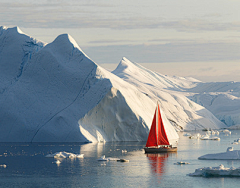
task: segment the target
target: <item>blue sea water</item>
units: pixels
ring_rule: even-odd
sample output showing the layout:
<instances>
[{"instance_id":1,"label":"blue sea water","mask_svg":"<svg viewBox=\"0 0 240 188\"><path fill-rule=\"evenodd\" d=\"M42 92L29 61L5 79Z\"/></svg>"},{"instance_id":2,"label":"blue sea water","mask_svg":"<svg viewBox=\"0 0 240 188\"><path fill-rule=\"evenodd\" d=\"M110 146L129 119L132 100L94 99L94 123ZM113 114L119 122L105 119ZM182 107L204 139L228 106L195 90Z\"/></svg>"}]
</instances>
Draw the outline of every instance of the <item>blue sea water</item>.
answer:
<instances>
[{"instance_id":1,"label":"blue sea water","mask_svg":"<svg viewBox=\"0 0 240 188\"><path fill-rule=\"evenodd\" d=\"M0 166L0 187L105 187L162 187L173 188L177 187L192 188L199 188L203 187L216 188L225 188L238 187L240 182L240 178L231 178L221 177L215 178L191 177L186 175L194 172L196 168L206 167L210 166L214 167L222 164L226 167L240 167L240 160L198 160L198 157L210 153L226 152L227 147L232 146L236 149L240 150L240 145L231 145L233 141L240 137L240 131L235 130L228 136L222 133L219 135L220 141L190 139L182 135L185 133L179 133L180 137L178 145L178 152L165 154L144 154L143 148L146 143L140 142L130 142L92 143L85 144L73 143L0 143L0 165L7 164L6 168ZM55 163L55 159L44 157L48 154L53 153L63 151L79 154L84 154L84 158L76 159L63 159L59 165ZM103 155L110 157L114 157L128 159L129 162L124 163L113 161L96 161ZM189 162L189 165L173 165L179 161Z\"/></svg>"}]
</instances>

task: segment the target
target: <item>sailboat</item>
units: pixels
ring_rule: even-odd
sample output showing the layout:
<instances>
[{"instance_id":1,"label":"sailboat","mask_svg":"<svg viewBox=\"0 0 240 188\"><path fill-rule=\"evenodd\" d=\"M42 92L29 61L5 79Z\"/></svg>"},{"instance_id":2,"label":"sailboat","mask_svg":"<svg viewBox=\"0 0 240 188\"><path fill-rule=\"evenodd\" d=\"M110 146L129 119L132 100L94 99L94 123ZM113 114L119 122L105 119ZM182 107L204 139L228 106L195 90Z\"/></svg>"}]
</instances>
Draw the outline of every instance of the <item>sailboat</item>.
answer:
<instances>
[{"instance_id":1,"label":"sailboat","mask_svg":"<svg viewBox=\"0 0 240 188\"><path fill-rule=\"evenodd\" d=\"M177 151L177 147L173 147L169 142L164 126L160 111L159 104L157 104L157 105L152 123L149 134L147 142L145 148L144 146L145 153L153 153L170 152L175 152Z\"/></svg>"}]
</instances>

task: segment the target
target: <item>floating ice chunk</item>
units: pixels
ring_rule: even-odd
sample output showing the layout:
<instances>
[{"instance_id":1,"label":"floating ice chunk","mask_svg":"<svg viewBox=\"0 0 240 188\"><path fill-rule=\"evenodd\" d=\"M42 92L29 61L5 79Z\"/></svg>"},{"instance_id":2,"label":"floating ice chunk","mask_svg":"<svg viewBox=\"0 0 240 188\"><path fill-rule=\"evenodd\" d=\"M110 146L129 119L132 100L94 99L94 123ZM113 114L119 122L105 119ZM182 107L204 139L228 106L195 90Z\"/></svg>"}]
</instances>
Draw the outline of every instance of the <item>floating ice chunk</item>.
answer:
<instances>
[{"instance_id":1,"label":"floating ice chunk","mask_svg":"<svg viewBox=\"0 0 240 188\"><path fill-rule=\"evenodd\" d=\"M60 160L56 160L56 161L53 162L57 164L59 165L61 162Z\"/></svg>"},{"instance_id":2,"label":"floating ice chunk","mask_svg":"<svg viewBox=\"0 0 240 188\"><path fill-rule=\"evenodd\" d=\"M215 140L220 141L220 138L218 137L211 137L207 134L203 136L199 139L204 140Z\"/></svg>"},{"instance_id":3,"label":"floating ice chunk","mask_svg":"<svg viewBox=\"0 0 240 188\"><path fill-rule=\"evenodd\" d=\"M127 153L127 150L122 150L122 153Z\"/></svg>"},{"instance_id":4,"label":"floating ice chunk","mask_svg":"<svg viewBox=\"0 0 240 188\"><path fill-rule=\"evenodd\" d=\"M190 176L195 176L212 177L216 177L220 176L229 177L240 177L240 168L232 168L234 167L229 168L225 168L222 164L217 167L205 167L196 169L194 173L187 174Z\"/></svg>"},{"instance_id":5,"label":"floating ice chunk","mask_svg":"<svg viewBox=\"0 0 240 188\"><path fill-rule=\"evenodd\" d=\"M49 154L45 156L47 157L62 158L83 158L84 156L84 154L77 154L69 153L64 151L62 152L57 152L53 154Z\"/></svg>"},{"instance_id":6,"label":"floating ice chunk","mask_svg":"<svg viewBox=\"0 0 240 188\"><path fill-rule=\"evenodd\" d=\"M176 165L180 165L191 164L187 162L180 161L180 162L173 163Z\"/></svg>"},{"instance_id":7,"label":"floating ice chunk","mask_svg":"<svg viewBox=\"0 0 240 188\"><path fill-rule=\"evenodd\" d=\"M190 133L186 133L182 136L191 136L191 134Z\"/></svg>"},{"instance_id":8,"label":"floating ice chunk","mask_svg":"<svg viewBox=\"0 0 240 188\"><path fill-rule=\"evenodd\" d=\"M8 166L6 164L2 164L1 166L0 164L0 167L6 168Z\"/></svg>"},{"instance_id":9,"label":"floating ice chunk","mask_svg":"<svg viewBox=\"0 0 240 188\"><path fill-rule=\"evenodd\" d=\"M202 136L198 133L197 134L189 136L189 139L198 139Z\"/></svg>"},{"instance_id":10,"label":"floating ice chunk","mask_svg":"<svg viewBox=\"0 0 240 188\"><path fill-rule=\"evenodd\" d=\"M228 130L228 129L224 129L226 130L221 131L227 135L231 135L231 131Z\"/></svg>"},{"instance_id":11,"label":"floating ice chunk","mask_svg":"<svg viewBox=\"0 0 240 188\"><path fill-rule=\"evenodd\" d=\"M103 156L102 156L98 159L96 160L101 161L116 161L121 159L118 158L112 158L110 157L106 158L104 154Z\"/></svg>"},{"instance_id":12,"label":"floating ice chunk","mask_svg":"<svg viewBox=\"0 0 240 188\"><path fill-rule=\"evenodd\" d=\"M226 152L213 154L207 154L200 157L197 159L204 160L240 160L240 150L233 150L233 147L228 147Z\"/></svg>"}]
</instances>

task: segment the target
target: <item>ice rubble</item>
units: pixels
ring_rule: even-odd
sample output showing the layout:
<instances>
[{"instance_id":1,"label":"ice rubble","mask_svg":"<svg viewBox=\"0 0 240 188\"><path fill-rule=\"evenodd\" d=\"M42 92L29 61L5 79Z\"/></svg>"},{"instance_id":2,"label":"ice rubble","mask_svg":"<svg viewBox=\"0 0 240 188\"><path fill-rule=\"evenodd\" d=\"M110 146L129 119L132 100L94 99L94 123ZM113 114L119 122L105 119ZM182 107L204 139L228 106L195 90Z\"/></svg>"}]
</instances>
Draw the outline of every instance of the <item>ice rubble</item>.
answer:
<instances>
[{"instance_id":1,"label":"ice rubble","mask_svg":"<svg viewBox=\"0 0 240 188\"><path fill-rule=\"evenodd\" d=\"M102 156L98 159L96 160L101 161L116 161L121 160L119 158L115 158L109 157L106 158L104 154L103 156Z\"/></svg>"},{"instance_id":2,"label":"ice rubble","mask_svg":"<svg viewBox=\"0 0 240 188\"><path fill-rule=\"evenodd\" d=\"M194 88L199 82L192 79L162 76L131 62L124 58L115 71L111 73L102 68L90 59L80 48L71 36L67 34L60 35L51 43L47 44L22 33L18 27L12 28L0 27L0 102L1 106L0 117L0 142L90 142L121 141L146 141L157 101L161 101L161 109L169 128L170 134L175 140L178 136L171 126L170 122L179 130L188 129L192 130L206 128L221 128L225 125L219 121L205 108L191 101L179 92L185 88ZM130 70L127 75L125 70Z\"/></svg>"},{"instance_id":3,"label":"ice rubble","mask_svg":"<svg viewBox=\"0 0 240 188\"><path fill-rule=\"evenodd\" d=\"M226 152L221 153L209 154L204 155L198 158L200 160L240 160L240 150L233 150L233 147L228 147Z\"/></svg>"},{"instance_id":4,"label":"ice rubble","mask_svg":"<svg viewBox=\"0 0 240 188\"><path fill-rule=\"evenodd\" d=\"M224 167L222 164L217 167L205 167L196 169L194 173L187 174L190 176L195 176L212 177L240 177L240 167L238 168L232 168L234 167L228 168Z\"/></svg>"},{"instance_id":5,"label":"ice rubble","mask_svg":"<svg viewBox=\"0 0 240 188\"><path fill-rule=\"evenodd\" d=\"M49 154L45 156L48 157L52 158L50 157L57 158L59 159L60 158L72 158L70 159L79 158L83 158L84 156L84 154L76 154L63 151L61 152L57 152L53 154Z\"/></svg>"}]
</instances>

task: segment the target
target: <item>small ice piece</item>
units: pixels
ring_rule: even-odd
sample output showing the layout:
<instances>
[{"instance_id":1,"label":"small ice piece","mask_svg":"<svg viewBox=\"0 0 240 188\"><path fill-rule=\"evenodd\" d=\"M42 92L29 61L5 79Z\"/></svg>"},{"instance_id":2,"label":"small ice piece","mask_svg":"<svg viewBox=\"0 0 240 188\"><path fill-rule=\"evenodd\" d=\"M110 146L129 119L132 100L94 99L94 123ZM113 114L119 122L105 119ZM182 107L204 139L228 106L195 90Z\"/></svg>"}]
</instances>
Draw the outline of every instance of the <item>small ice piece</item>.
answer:
<instances>
[{"instance_id":1,"label":"small ice piece","mask_svg":"<svg viewBox=\"0 0 240 188\"><path fill-rule=\"evenodd\" d=\"M198 133L190 136L189 135L189 139L198 139L202 136Z\"/></svg>"},{"instance_id":2,"label":"small ice piece","mask_svg":"<svg viewBox=\"0 0 240 188\"><path fill-rule=\"evenodd\" d=\"M222 131L224 132L222 133L225 133L227 135L231 135L231 131L230 131L226 129Z\"/></svg>"},{"instance_id":3,"label":"small ice piece","mask_svg":"<svg viewBox=\"0 0 240 188\"><path fill-rule=\"evenodd\" d=\"M127 150L122 150L122 153L127 153Z\"/></svg>"},{"instance_id":4,"label":"small ice piece","mask_svg":"<svg viewBox=\"0 0 240 188\"><path fill-rule=\"evenodd\" d=\"M188 137L192 135L190 133L186 133L182 136L188 136Z\"/></svg>"},{"instance_id":5,"label":"small ice piece","mask_svg":"<svg viewBox=\"0 0 240 188\"><path fill-rule=\"evenodd\" d=\"M106 157L105 159L105 155L102 156L98 159L96 160L101 161L108 161Z\"/></svg>"},{"instance_id":6,"label":"small ice piece","mask_svg":"<svg viewBox=\"0 0 240 188\"><path fill-rule=\"evenodd\" d=\"M106 158L104 154L103 156L102 156L98 159L96 160L101 161L116 161L121 159L118 158L112 158L110 157Z\"/></svg>"},{"instance_id":7,"label":"small ice piece","mask_svg":"<svg viewBox=\"0 0 240 188\"><path fill-rule=\"evenodd\" d=\"M207 134L203 136L199 139L204 140L215 140L220 141L220 138L218 137L211 137Z\"/></svg>"},{"instance_id":8,"label":"small ice piece","mask_svg":"<svg viewBox=\"0 0 240 188\"><path fill-rule=\"evenodd\" d=\"M62 152L57 152L53 154L49 154L45 156L47 157L60 158L72 158L70 159L79 158L83 158L84 156L84 154L77 154L69 153L64 151Z\"/></svg>"},{"instance_id":9,"label":"small ice piece","mask_svg":"<svg viewBox=\"0 0 240 188\"><path fill-rule=\"evenodd\" d=\"M54 160L54 163L59 164L62 162L60 160L56 160L55 162Z\"/></svg>"},{"instance_id":10,"label":"small ice piece","mask_svg":"<svg viewBox=\"0 0 240 188\"><path fill-rule=\"evenodd\" d=\"M229 168L225 168L222 164L217 167L205 167L196 169L194 173L187 174L190 176L194 176L211 177L240 177L240 168L235 168L233 167Z\"/></svg>"},{"instance_id":11,"label":"small ice piece","mask_svg":"<svg viewBox=\"0 0 240 188\"><path fill-rule=\"evenodd\" d=\"M180 165L191 164L187 162L180 161L180 162L173 163L176 165Z\"/></svg>"},{"instance_id":12,"label":"small ice piece","mask_svg":"<svg viewBox=\"0 0 240 188\"><path fill-rule=\"evenodd\" d=\"M8 166L6 164L2 164L1 166L0 164L0 167L6 168Z\"/></svg>"}]
</instances>

